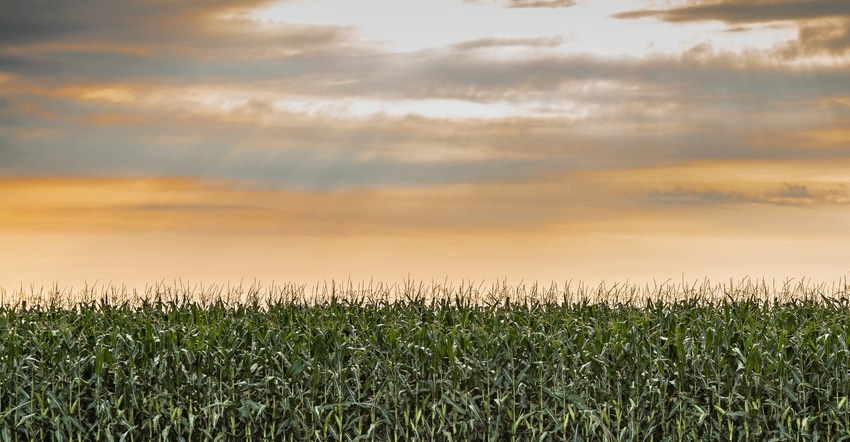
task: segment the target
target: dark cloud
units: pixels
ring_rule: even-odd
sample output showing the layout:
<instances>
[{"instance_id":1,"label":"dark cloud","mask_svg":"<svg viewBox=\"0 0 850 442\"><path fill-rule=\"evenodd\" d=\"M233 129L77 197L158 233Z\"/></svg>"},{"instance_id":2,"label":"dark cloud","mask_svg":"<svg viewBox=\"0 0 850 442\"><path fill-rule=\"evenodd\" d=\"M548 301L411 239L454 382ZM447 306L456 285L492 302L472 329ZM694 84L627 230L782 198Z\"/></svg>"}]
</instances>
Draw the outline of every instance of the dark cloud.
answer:
<instances>
[{"instance_id":1,"label":"dark cloud","mask_svg":"<svg viewBox=\"0 0 850 442\"><path fill-rule=\"evenodd\" d=\"M705 158L784 158L848 156L847 146L810 150L787 135L817 122L827 129L846 106L823 107L822 99L850 95L846 72L838 67L790 71L774 66L756 64L738 68L711 54L704 58L609 59L585 56L544 56L526 59L494 59L448 50L405 54L380 54L368 51L288 57L280 60L216 61L158 61L123 53L119 56L92 53L18 57L13 71L22 78L5 93L6 104L0 111L6 127L0 135L4 174L194 175L262 182L281 187L324 188L511 179L555 169L590 169L647 166L661 162ZM315 98L455 99L485 104L503 101L520 105L537 101L551 108L551 114L498 118L428 118L416 115L361 118L329 114L305 114L277 109L267 91ZM154 104L116 103L61 94L68 79L90 85L131 84L141 96L165 86L179 90L184 85L244 91L249 100L229 110L206 110L182 101L179 94ZM430 163L417 160L417 154L448 148L480 155L464 160L445 158ZM591 110L583 115L569 116L569 106ZM596 88L597 81L614 87Z\"/></svg>"},{"instance_id":2,"label":"dark cloud","mask_svg":"<svg viewBox=\"0 0 850 442\"><path fill-rule=\"evenodd\" d=\"M822 187L815 190L810 190L809 186L802 184L782 183L778 188L770 189L760 192L729 191L714 189L689 189L678 186L674 189L665 191L655 190L647 193L645 201L652 205L678 205L682 206L701 205L737 204L741 203L764 204L787 206L804 206L814 204L850 204L850 197L844 184L837 184L827 187Z\"/></svg>"},{"instance_id":3,"label":"dark cloud","mask_svg":"<svg viewBox=\"0 0 850 442\"><path fill-rule=\"evenodd\" d=\"M654 17L670 22L690 22L710 20L722 21L730 24L753 23L772 21L793 21L829 17L850 17L850 0L771 0L763 1L741 0L722 0L718 2L700 2L679 8L629 11L616 14L614 18L631 19L647 17Z\"/></svg>"},{"instance_id":4,"label":"dark cloud","mask_svg":"<svg viewBox=\"0 0 850 442\"><path fill-rule=\"evenodd\" d=\"M267 0L212 1L192 0L173 2L162 2L123 0L104 2L69 2L58 0L35 0L31 2L4 2L0 7L0 54L23 54L48 57L59 52L77 55L81 53L102 53L107 56L117 53L143 55L155 61L192 59L202 61L251 59L286 56L344 45L348 38L348 30L339 27L307 25L275 25L248 18L244 13L271 2Z\"/></svg>"},{"instance_id":5,"label":"dark cloud","mask_svg":"<svg viewBox=\"0 0 850 442\"><path fill-rule=\"evenodd\" d=\"M264 0L238 0L233 2L192 0L173 2L136 1L132 0L117 0L106 2L69 2L61 0L33 0L24 2L7 1L0 3L0 33L4 38L0 39L0 43L6 44L27 41L43 41L60 37L81 37L98 35L104 32L114 33L114 37L119 38L123 35L133 35L144 31L144 27L153 26L144 33L153 34L164 31L167 35L174 31L159 27L166 24L185 24L226 11L237 11L259 6L270 1Z\"/></svg>"},{"instance_id":6,"label":"dark cloud","mask_svg":"<svg viewBox=\"0 0 850 442\"><path fill-rule=\"evenodd\" d=\"M647 193L648 202L652 205L707 205L748 202L756 202L756 199L743 193L729 191L713 190L702 190L686 189L679 186L672 190L662 191L657 190Z\"/></svg>"},{"instance_id":7,"label":"dark cloud","mask_svg":"<svg viewBox=\"0 0 850 442\"><path fill-rule=\"evenodd\" d=\"M261 5L262 1L156 3L121 1L105 6L106 12L63 2L36 1L2 18L48 28L53 23L68 23L52 34L0 41L0 174L190 175L263 182L279 187L324 188L446 182L508 180L555 170L624 168L703 158L779 158L847 156L849 146L809 149L788 134L810 128L814 121L829 129L848 108L822 108L825 98L850 96L846 69L840 66L790 69L756 56L749 60L701 46L679 57L608 58L585 55L560 55L532 49L558 46L560 38L482 39L411 53L389 53L357 42L344 28L285 24L265 26L243 17L224 18L221 14ZM296 101L365 101L456 100L469 104L517 106L519 116L496 118L459 117L429 118L418 114L363 116L319 108L315 111L282 110L275 105ZM130 88L140 98L134 103L87 96L98 88ZM214 101L218 91L236 96L225 106L179 95L189 89L207 90ZM665 196L672 200L741 198L733 195L685 191ZM490 57L485 49L510 46L531 50L519 57ZM840 47L843 36L838 32L830 43ZM825 42L801 33L801 41ZM422 160L433 152L436 159Z\"/></svg>"},{"instance_id":8,"label":"dark cloud","mask_svg":"<svg viewBox=\"0 0 850 442\"><path fill-rule=\"evenodd\" d=\"M810 194L807 186L800 184L793 184L783 183L782 187L775 195L788 198L809 198Z\"/></svg>"},{"instance_id":9,"label":"dark cloud","mask_svg":"<svg viewBox=\"0 0 850 442\"><path fill-rule=\"evenodd\" d=\"M850 18L849 20L820 22L802 25L799 31L799 36L797 41L789 43L783 51L786 56L793 57L800 55L808 55L824 53L835 55L840 55L846 53L850 50Z\"/></svg>"},{"instance_id":10,"label":"dark cloud","mask_svg":"<svg viewBox=\"0 0 850 442\"><path fill-rule=\"evenodd\" d=\"M60 21L52 22L43 21L41 22L30 21L24 17L4 16L0 11L0 44L6 45L57 40L81 31L86 29L84 25L80 24L68 23Z\"/></svg>"},{"instance_id":11,"label":"dark cloud","mask_svg":"<svg viewBox=\"0 0 850 442\"><path fill-rule=\"evenodd\" d=\"M844 54L850 47L850 0L764 0L760 1L744 0L723 0L716 2L699 2L680 7L668 9L653 9L630 11L615 14L614 17L624 19L651 17L674 23L713 20L721 21L734 26L729 29L730 32L744 32L750 29L740 25L777 21L797 22L800 28L798 40L791 42L779 50L786 57L791 58L802 55L811 55L825 52L836 55Z\"/></svg>"},{"instance_id":12,"label":"dark cloud","mask_svg":"<svg viewBox=\"0 0 850 442\"><path fill-rule=\"evenodd\" d=\"M232 87L263 87L279 92L308 95L399 98L452 98L480 102L574 96L573 87L586 90L586 82L609 81L643 86L648 94L679 92L699 97L734 96L828 95L849 93L844 69L788 70L771 63L744 62L736 55L714 54L710 49L691 52L680 58L610 59L588 56L531 55L513 59L491 58L475 49L510 46L545 47L560 45L560 38L512 39L483 39L459 43L445 50L433 50L402 54L385 53L356 43L346 29L325 26L277 25L263 32L250 31L256 23L233 21L205 22L223 11L260 5L263 1L223 2L169 2L156 8L145 2L118 1L103 12L85 2L78 10L67 2L40 0L14 11L11 18L55 22L70 14L73 25L91 30L97 35L78 38L82 45L68 49L0 43L0 71L58 86L63 83L92 84L136 82L146 84L227 84ZM847 45L847 28L826 31L802 29L800 43L806 46L826 46L838 51ZM114 42L116 47L86 47L82 42ZM39 18L39 7L50 11L46 18ZM110 7L124 11L116 16L110 15ZM61 44L69 44L75 39L64 39ZM136 47L145 47L151 50L131 50ZM135 7L137 15L126 12Z\"/></svg>"},{"instance_id":13,"label":"dark cloud","mask_svg":"<svg viewBox=\"0 0 850 442\"><path fill-rule=\"evenodd\" d=\"M58 0L35 0L25 2L5 1L0 3L0 45L19 44L27 42L38 42L61 39L70 35L79 34L91 29L98 22L94 17L100 14L95 6L102 6L109 7L109 3L97 5L93 2L83 2L75 3Z\"/></svg>"}]
</instances>

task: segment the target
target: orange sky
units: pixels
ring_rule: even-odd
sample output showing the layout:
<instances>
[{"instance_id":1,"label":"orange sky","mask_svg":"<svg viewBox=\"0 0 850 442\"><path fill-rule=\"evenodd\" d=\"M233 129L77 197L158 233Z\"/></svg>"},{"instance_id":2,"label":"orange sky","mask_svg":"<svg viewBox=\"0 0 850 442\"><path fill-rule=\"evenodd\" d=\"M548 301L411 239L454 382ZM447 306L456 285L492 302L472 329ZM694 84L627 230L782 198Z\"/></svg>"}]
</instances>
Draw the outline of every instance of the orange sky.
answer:
<instances>
[{"instance_id":1,"label":"orange sky","mask_svg":"<svg viewBox=\"0 0 850 442\"><path fill-rule=\"evenodd\" d=\"M308 283L334 278L396 282L409 277L424 280L637 282L754 277L838 280L850 271L850 1L728 0L673 2L626 0L603 2L495 0L437 0L426 2L316 0L160 3L139 1L76 4L55 0L0 8L0 245L0 287L7 289L54 284L77 287L95 281L136 286L177 279L206 284L251 280Z\"/></svg>"}]
</instances>

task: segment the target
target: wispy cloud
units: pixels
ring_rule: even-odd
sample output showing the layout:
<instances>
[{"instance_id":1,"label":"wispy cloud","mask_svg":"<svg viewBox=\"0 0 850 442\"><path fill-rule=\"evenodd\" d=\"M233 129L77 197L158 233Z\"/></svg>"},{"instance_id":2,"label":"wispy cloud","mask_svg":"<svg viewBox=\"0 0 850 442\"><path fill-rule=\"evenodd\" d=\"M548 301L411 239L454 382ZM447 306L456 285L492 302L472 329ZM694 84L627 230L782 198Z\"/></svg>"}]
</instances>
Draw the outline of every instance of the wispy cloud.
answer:
<instances>
[{"instance_id":1,"label":"wispy cloud","mask_svg":"<svg viewBox=\"0 0 850 442\"><path fill-rule=\"evenodd\" d=\"M739 0L723 0L719 1L699 1L690 3L684 6L665 9L646 9L623 12L615 14L615 18L630 19L648 17L654 17L670 22L690 22L710 20L717 20L732 24L752 23L789 20L793 21L817 18L834 17L850 17L850 1L844 0L771 0L761 1Z\"/></svg>"},{"instance_id":2,"label":"wispy cloud","mask_svg":"<svg viewBox=\"0 0 850 442\"><path fill-rule=\"evenodd\" d=\"M578 2L575 0L506 0L502 1L498 0L464 0L464 1L473 3L480 2L480 3L497 1L502 4L510 8L563 8L575 6Z\"/></svg>"},{"instance_id":3,"label":"wispy cloud","mask_svg":"<svg viewBox=\"0 0 850 442\"><path fill-rule=\"evenodd\" d=\"M564 39L558 35L554 37L524 38L489 38L466 41L456 43L451 46L454 49L465 51L492 48L517 47L556 47L564 43Z\"/></svg>"},{"instance_id":4,"label":"wispy cloud","mask_svg":"<svg viewBox=\"0 0 850 442\"><path fill-rule=\"evenodd\" d=\"M796 184L782 183L779 187L755 192L736 191L713 189L689 189L678 186L674 189L665 191L653 190L646 195L648 204L677 205L692 205L696 206L743 203L791 206L807 206L815 204L850 204L850 195L845 184L838 184L828 187L822 187L810 190L810 186L805 184Z\"/></svg>"},{"instance_id":5,"label":"wispy cloud","mask_svg":"<svg viewBox=\"0 0 850 442\"><path fill-rule=\"evenodd\" d=\"M752 202L756 201L754 198L743 193L717 190L705 190L685 189L681 187L676 187L675 189L666 191L652 191L647 195L651 204L699 205L728 203L739 202Z\"/></svg>"},{"instance_id":6,"label":"wispy cloud","mask_svg":"<svg viewBox=\"0 0 850 442\"><path fill-rule=\"evenodd\" d=\"M515 8L558 8L575 6L577 2L574 0L510 0L510 7Z\"/></svg>"}]
</instances>

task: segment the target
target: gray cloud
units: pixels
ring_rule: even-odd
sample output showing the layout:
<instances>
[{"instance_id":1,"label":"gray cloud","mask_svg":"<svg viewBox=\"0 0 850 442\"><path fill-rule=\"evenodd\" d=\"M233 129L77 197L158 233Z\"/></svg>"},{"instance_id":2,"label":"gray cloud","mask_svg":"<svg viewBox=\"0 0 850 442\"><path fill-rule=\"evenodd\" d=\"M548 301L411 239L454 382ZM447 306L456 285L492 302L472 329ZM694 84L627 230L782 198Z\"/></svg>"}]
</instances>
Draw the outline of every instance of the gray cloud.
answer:
<instances>
[{"instance_id":1,"label":"gray cloud","mask_svg":"<svg viewBox=\"0 0 850 442\"><path fill-rule=\"evenodd\" d=\"M799 55L807 55L825 53L836 55L844 54L850 50L850 19L846 20L820 23L806 24L801 26L799 32L797 41L791 42L783 49L784 55L792 58Z\"/></svg>"},{"instance_id":2,"label":"gray cloud","mask_svg":"<svg viewBox=\"0 0 850 442\"><path fill-rule=\"evenodd\" d=\"M640 10L617 13L614 17L624 19L631 19L647 17L654 17L670 22L689 22L711 20L717 20L732 24L753 23L770 21L799 20L829 17L850 17L850 0L771 0L763 1L729 0L722 0L717 2L699 2L682 7L667 9Z\"/></svg>"},{"instance_id":3,"label":"gray cloud","mask_svg":"<svg viewBox=\"0 0 850 442\"><path fill-rule=\"evenodd\" d=\"M793 184L783 183L782 188L777 193L778 197L779 196L790 198L806 198L811 197L807 186L799 184Z\"/></svg>"},{"instance_id":4,"label":"gray cloud","mask_svg":"<svg viewBox=\"0 0 850 442\"><path fill-rule=\"evenodd\" d=\"M732 203L757 202L755 198L746 194L737 192L716 190L702 190L686 189L681 187L677 187L672 190L662 191L657 190L649 192L647 195L648 202L652 205L708 205Z\"/></svg>"},{"instance_id":5,"label":"gray cloud","mask_svg":"<svg viewBox=\"0 0 850 442\"><path fill-rule=\"evenodd\" d=\"M770 0L762 1L722 0L717 2L698 2L682 7L667 9L649 9L623 12L613 15L617 18L630 19L653 17L669 22L693 22L711 20L721 21L734 26L728 31L743 32L750 29L738 25L777 21L786 21L797 22L800 28L798 41L789 42L780 52L785 56L791 58L801 55L810 55L825 52L833 54L844 54L850 47L850 0Z\"/></svg>"},{"instance_id":6,"label":"gray cloud","mask_svg":"<svg viewBox=\"0 0 850 442\"><path fill-rule=\"evenodd\" d=\"M703 205L736 204L744 203L777 205L786 206L807 206L813 204L850 204L850 196L844 184L835 184L831 186L810 190L809 186L802 184L782 183L778 188L768 189L761 192L730 191L714 189L689 189L678 186L671 190L655 190L647 193L644 200L651 205L675 205L680 206Z\"/></svg>"},{"instance_id":7,"label":"gray cloud","mask_svg":"<svg viewBox=\"0 0 850 442\"><path fill-rule=\"evenodd\" d=\"M453 98L480 102L573 96L572 86L583 90L589 81L611 81L651 87L701 97L727 97L738 95L773 97L792 94L806 96L847 94L849 88L844 68L828 68L790 71L773 63L765 53L766 64L755 60L743 64L738 56L695 51L681 58L609 59L587 56L536 55L517 59L496 59L476 53L458 53L482 48L509 46L545 47L559 45L559 38L519 39L486 39L463 42L445 50L433 50L404 54L386 53L360 44L343 28L283 24L263 33L249 32L252 23L224 22L205 23L201 19L226 9L262 4L259 0L236 3L179 2L158 8L123 0L110 7L123 11L115 18L107 12L91 11L62 6L41 19L36 6L53 5L54 1L41 0L10 15L14 19L52 22L72 13L79 26L97 34L79 37L81 42L118 42L122 47L60 49L16 45L0 40L0 70L47 84L90 84L131 82L177 84L229 83L237 87L256 85L282 92L308 95L403 98ZM834 29L825 34L814 27L801 30L801 42L841 49L846 45L848 34ZM127 13L132 6L140 10L137 16ZM183 19L182 27L169 25ZM63 39L63 45L76 40Z\"/></svg>"},{"instance_id":8,"label":"gray cloud","mask_svg":"<svg viewBox=\"0 0 850 442\"><path fill-rule=\"evenodd\" d=\"M176 2L151 2L128 0L118 0L106 2L69 2L58 0L35 0L26 2L3 2L0 6L0 55L26 54L47 58L53 56L98 54L107 57L125 54L147 59L151 62L192 59L197 61L238 60L272 58L337 47L348 41L349 30L340 27L290 24L285 26L266 24L238 15L268 3L273 0L202 1L192 0ZM262 33L251 29L256 25L265 25Z\"/></svg>"},{"instance_id":9,"label":"gray cloud","mask_svg":"<svg viewBox=\"0 0 850 442\"><path fill-rule=\"evenodd\" d=\"M0 85L0 174L194 175L262 182L278 187L323 188L447 182L509 180L556 170L624 168L695 159L847 157L850 145L808 149L792 134L814 128L841 129L850 118L850 106L837 102L826 108L823 100L850 95L845 67L787 68L755 58L749 61L702 46L680 57L619 58L535 53L522 57L488 57L485 48L510 46L534 48L557 46L561 39L481 39L414 53L387 53L360 43L346 29L286 24L259 34L249 31L254 22L215 21L219 12L262 2L222 3L193 2L166 4L161 11L146 3L118 2L108 8L120 8L115 24L107 13L43 1L2 17L10 21L42 23L45 28L71 14L62 39L45 31L38 39L0 40L0 73L14 78ZM426 118L411 110L411 115L344 116L321 110L306 114L275 108L275 100L293 99L459 100L480 105L514 105L526 109L527 115L501 118ZM240 92L228 110L204 111L201 104L180 102L178 96L143 104L81 98L69 88L128 86L144 97L160 89L179 90L185 86ZM737 198L729 195L682 193L678 200ZM447 150L461 154L427 162L421 157ZM113 42L115 46L90 46L97 42ZM53 47L50 42L80 46Z\"/></svg>"},{"instance_id":10,"label":"gray cloud","mask_svg":"<svg viewBox=\"0 0 850 442\"><path fill-rule=\"evenodd\" d=\"M416 185L455 182L507 180L530 176L553 167L554 161L543 158L503 158L499 154L472 160L452 159L430 162L405 159L406 151L415 154L450 145L468 149L469 137L478 138L476 145L493 150L500 148L494 142L500 135L498 122L488 126L467 127L455 122L421 119L380 119L355 125L337 120L316 120L295 113L281 120L287 121L267 128L247 122L222 122L215 117L185 116L179 108L172 114L160 114L143 124L103 125L88 121L91 114L100 110L68 101L42 98L31 103L33 115L14 111L0 116L8 122L0 133L0 175L23 176L202 176L216 179L239 180L276 188L325 190L329 189L389 185ZM108 115L116 115L120 107L106 107ZM47 107L54 113L40 115ZM39 131L31 135L22 135L34 130Z\"/></svg>"},{"instance_id":11,"label":"gray cloud","mask_svg":"<svg viewBox=\"0 0 850 442\"><path fill-rule=\"evenodd\" d=\"M148 2L128 0L117 0L106 2L70 2L59 0L34 0L25 2L7 1L0 3L0 33L3 37L0 42L4 43L28 41L42 41L60 36L65 37L92 37L105 32L119 39L123 37L135 38L141 33L151 36L161 33L168 35L180 31L175 29L159 28L162 24L185 25L197 24L197 20L223 12L245 10L268 3L270 0L239 0L232 2L216 0L212 1L192 0L176 2ZM26 30L14 35L14 30ZM156 28L145 30L149 25Z\"/></svg>"},{"instance_id":12,"label":"gray cloud","mask_svg":"<svg viewBox=\"0 0 850 442\"><path fill-rule=\"evenodd\" d=\"M608 102L605 113L576 122L567 117L532 116L486 120L427 118L418 116L382 117L355 120L330 116L317 117L277 111L267 103L252 101L226 115L193 114L186 108L144 110L131 105L80 102L70 99L16 95L0 116L6 123L0 134L0 174L23 175L198 176L248 181L280 188L320 189L457 182L481 182L529 178L548 171L643 167L691 159L788 158L823 156L847 157L847 147L813 149L778 145L770 139L756 144L763 132L783 134L795 123L767 121L758 129L731 102L728 108L706 108L703 102L676 111L676 121L652 116L652 108L666 105L639 94L635 99L598 96L588 97L589 102ZM420 161L418 156L447 149L479 155L466 159L449 157L432 161ZM96 121L99 115L116 116L108 126ZM812 118L821 119L833 110L812 111ZM277 113L272 122L260 123L265 113ZM785 118L799 120L795 113Z\"/></svg>"},{"instance_id":13,"label":"gray cloud","mask_svg":"<svg viewBox=\"0 0 850 442\"><path fill-rule=\"evenodd\" d=\"M496 60L444 51L408 55L357 53L341 56L301 56L241 63L182 61L178 64L156 63L140 57L117 58L131 68L96 69L91 66L116 61L97 53L81 61L65 54L44 78L26 74L40 88L52 83L62 88L64 77L54 77L52 72L64 72L85 84L137 82L141 91L164 83L243 89L257 97L223 114L205 114L179 103L161 103L153 107L77 99L39 92L8 92L0 112L6 130L0 131L0 148L4 161L0 173L15 174L197 175L262 182L279 187L319 188L512 179L557 169L589 169L648 166L662 162L706 158L752 158L847 157L849 146L809 149L799 142L789 143L789 130L844 128L841 118L850 118L850 108L837 102L825 108L822 99L850 95L846 72L838 68L788 71L767 65L736 69L721 58L625 60L581 56ZM487 103L503 100L520 104L535 100L549 105L553 114L498 119L428 118L415 115L361 119L329 115L304 115L277 110L263 93L265 89L314 97L450 98ZM431 164L404 158L448 147L460 152L481 153L480 159L456 160L449 158ZM569 103L595 111L581 117L562 114ZM116 123L106 126L95 121L101 115L111 116ZM601 80L624 88L602 89L593 86ZM20 57L23 67L32 60Z\"/></svg>"}]
</instances>

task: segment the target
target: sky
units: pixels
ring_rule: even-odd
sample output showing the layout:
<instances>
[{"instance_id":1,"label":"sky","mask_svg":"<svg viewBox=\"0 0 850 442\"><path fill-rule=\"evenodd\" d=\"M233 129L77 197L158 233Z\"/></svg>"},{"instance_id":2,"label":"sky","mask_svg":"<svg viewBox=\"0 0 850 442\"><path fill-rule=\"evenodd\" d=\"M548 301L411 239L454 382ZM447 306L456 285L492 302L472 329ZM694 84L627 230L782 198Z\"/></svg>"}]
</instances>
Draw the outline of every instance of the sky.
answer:
<instances>
[{"instance_id":1,"label":"sky","mask_svg":"<svg viewBox=\"0 0 850 442\"><path fill-rule=\"evenodd\" d=\"M204 285L245 282L313 284L322 281L419 281L599 284L741 279L836 281L850 274L850 0L100 0L71 2L64 0L0 1L0 289L113 285L135 288L178 281Z\"/></svg>"}]
</instances>

